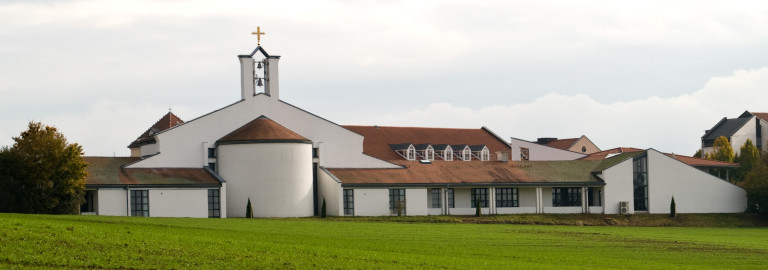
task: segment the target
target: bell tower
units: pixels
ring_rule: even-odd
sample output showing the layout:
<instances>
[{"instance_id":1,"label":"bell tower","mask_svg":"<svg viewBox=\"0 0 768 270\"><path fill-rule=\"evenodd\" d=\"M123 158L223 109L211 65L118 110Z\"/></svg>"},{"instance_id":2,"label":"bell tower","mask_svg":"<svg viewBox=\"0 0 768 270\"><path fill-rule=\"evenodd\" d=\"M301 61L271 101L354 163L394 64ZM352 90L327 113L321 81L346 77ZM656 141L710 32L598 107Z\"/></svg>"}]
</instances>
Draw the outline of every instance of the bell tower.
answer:
<instances>
[{"instance_id":1,"label":"bell tower","mask_svg":"<svg viewBox=\"0 0 768 270\"><path fill-rule=\"evenodd\" d=\"M241 98L244 99L252 97L262 92L272 98L279 99L278 63L280 56L274 55L270 55L260 46L260 36L266 34L260 31L260 27L257 27L257 31L252 34L257 36L258 43L256 48L250 55L238 55L241 67Z\"/></svg>"}]
</instances>

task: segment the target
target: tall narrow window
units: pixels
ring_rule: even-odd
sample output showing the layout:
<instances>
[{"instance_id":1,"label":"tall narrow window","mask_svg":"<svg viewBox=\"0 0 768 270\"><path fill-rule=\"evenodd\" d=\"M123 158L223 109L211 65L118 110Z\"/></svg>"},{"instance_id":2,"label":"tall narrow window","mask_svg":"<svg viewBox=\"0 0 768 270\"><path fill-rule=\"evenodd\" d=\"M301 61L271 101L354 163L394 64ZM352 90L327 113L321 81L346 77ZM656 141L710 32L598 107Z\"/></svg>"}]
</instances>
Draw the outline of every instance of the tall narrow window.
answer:
<instances>
[{"instance_id":1,"label":"tall narrow window","mask_svg":"<svg viewBox=\"0 0 768 270\"><path fill-rule=\"evenodd\" d=\"M480 203L480 207L488 207L488 188L472 188L471 191L471 208L475 208L477 203L479 202Z\"/></svg>"},{"instance_id":2,"label":"tall narrow window","mask_svg":"<svg viewBox=\"0 0 768 270\"><path fill-rule=\"evenodd\" d=\"M130 192L131 212L131 216L142 216L149 217L149 207L148 194L148 190L131 190Z\"/></svg>"},{"instance_id":3,"label":"tall narrow window","mask_svg":"<svg viewBox=\"0 0 768 270\"><path fill-rule=\"evenodd\" d=\"M218 189L208 189L208 217L211 218L220 218L220 190Z\"/></svg>"},{"instance_id":4,"label":"tall narrow window","mask_svg":"<svg viewBox=\"0 0 768 270\"><path fill-rule=\"evenodd\" d=\"M209 169L215 172L216 170L216 163L214 162L209 162L208 165Z\"/></svg>"},{"instance_id":5,"label":"tall narrow window","mask_svg":"<svg viewBox=\"0 0 768 270\"><path fill-rule=\"evenodd\" d=\"M211 158L215 158L216 156L215 148L208 148L208 157Z\"/></svg>"},{"instance_id":6,"label":"tall narrow window","mask_svg":"<svg viewBox=\"0 0 768 270\"><path fill-rule=\"evenodd\" d=\"M401 216L402 215L406 215L406 206L405 189L389 189L389 198L390 214L395 215Z\"/></svg>"},{"instance_id":7,"label":"tall narrow window","mask_svg":"<svg viewBox=\"0 0 768 270\"><path fill-rule=\"evenodd\" d=\"M588 189L587 187L587 196L588 206L602 206L602 190L598 188L593 187L589 187Z\"/></svg>"},{"instance_id":8,"label":"tall narrow window","mask_svg":"<svg viewBox=\"0 0 768 270\"><path fill-rule=\"evenodd\" d=\"M354 190L352 189L344 189L343 192L344 215L353 216L354 214Z\"/></svg>"},{"instance_id":9,"label":"tall narrow window","mask_svg":"<svg viewBox=\"0 0 768 270\"><path fill-rule=\"evenodd\" d=\"M496 203L496 207L518 207L518 188L496 188L495 191Z\"/></svg>"},{"instance_id":10,"label":"tall narrow window","mask_svg":"<svg viewBox=\"0 0 768 270\"><path fill-rule=\"evenodd\" d=\"M440 188L432 188L431 191L431 208L442 208L442 195L441 197L442 189Z\"/></svg>"},{"instance_id":11,"label":"tall narrow window","mask_svg":"<svg viewBox=\"0 0 768 270\"><path fill-rule=\"evenodd\" d=\"M453 157L453 151L451 147L449 145L444 151L444 160L448 161L452 161Z\"/></svg>"},{"instance_id":12,"label":"tall narrow window","mask_svg":"<svg viewBox=\"0 0 768 270\"><path fill-rule=\"evenodd\" d=\"M462 160L466 161L471 160L471 151L467 146L462 152Z\"/></svg>"},{"instance_id":13,"label":"tall narrow window","mask_svg":"<svg viewBox=\"0 0 768 270\"><path fill-rule=\"evenodd\" d=\"M95 204L94 197L96 190L86 190L85 193L85 202L81 205L80 210L81 213L94 212L95 212Z\"/></svg>"},{"instance_id":14,"label":"tall narrow window","mask_svg":"<svg viewBox=\"0 0 768 270\"><path fill-rule=\"evenodd\" d=\"M407 160L415 160L416 158L416 151L413 145L412 145L408 147L407 150L406 156Z\"/></svg>"},{"instance_id":15,"label":"tall narrow window","mask_svg":"<svg viewBox=\"0 0 768 270\"><path fill-rule=\"evenodd\" d=\"M448 188L446 191L446 199L448 208L453 208L455 207L454 200L454 189L452 188Z\"/></svg>"},{"instance_id":16,"label":"tall narrow window","mask_svg":"<svg viewBox=\"0 0 768 270\"><path fill-rule=\"evenodd\" d=\"M425 151L425 158L428 160L435 160L435 156L434 158L435 153L431 146L429 146Z\"/></svg>"},{"instance_id":17,"label":"tall narrow window","mask_svg":"<svg viewBox=\"0 0 768 270\"><path fill-rule=\"evenodd\" d=\"M486 148L484 148L481 152L481 160L484 161L489 161L490 159L490 153L488 149Z\"/></svg>"},{"instance_id":18,"label":"tall narrow window","mask_svg":"<svg viewBox=\"0 0 768 270\"><path fill-rule=\"evenodd\" d=\"M643 155L643 156L635 158L633 161L633 168L634 210L637 211L648 211L648 188L647 165L647 156Z\"/></svg>"}]
</instances>

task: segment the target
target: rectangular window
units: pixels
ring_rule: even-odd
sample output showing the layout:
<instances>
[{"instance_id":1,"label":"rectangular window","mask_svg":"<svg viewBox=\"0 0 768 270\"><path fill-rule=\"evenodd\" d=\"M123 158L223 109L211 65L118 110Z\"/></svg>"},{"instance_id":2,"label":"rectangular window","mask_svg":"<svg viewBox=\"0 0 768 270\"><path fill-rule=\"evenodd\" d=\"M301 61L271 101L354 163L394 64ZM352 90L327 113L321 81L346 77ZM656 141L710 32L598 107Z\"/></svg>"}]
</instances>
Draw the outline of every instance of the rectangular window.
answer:
<instances>
[{"instance_id":1,"label":"rectangular window","mask_svg":"<svg viewBox=\"0 0 768 270\"><path fill-rule=\"evenodd\" d=\"M454 202L454 189L452 188L448 188L446 191L446 199L448 207L449 208L453 208L455 207Z\"/></svg>"},{"instance_id":2,"label":"rectangular window","mask_svg":"<svg viewBox=\"0 0 768 270\"><path fill-rule=\"evenodd\" d=\"M528 161L530 157L530 152L528 148L521 147L520 150L520 159L523 161Z\"/></svg>"},{"instance_id":3,"label":"rectangular window","mask_svg":"<svg viewBox=\"0 0 768 270\"><path fill-rule=\"evenodd\" d=\"M518 188L496 188L495 191L496 203L496 207L518 207Z\"/></svg>"},{"instance_id":4,"label":"rectangular window","mask_svg":"<svg viewBox=\"0 0 768 270\"><path fill-rule=\"evenodd\" d=\"M354 216L354 190L352 189L344 189L343 191L343 195L344 215Z\"/></svg>"},{"instance_id":5,"label":"rectangular window","mask_svg":"<svg viewBox=\"0 0 768 270\"><path fill-rule=\"evenodd\" d=\"M209 162L208 165L209 169L215 172L216 170L216 163L212 162Z\"/></svg>"},{"instance_id":6,"label":"rectangular window","mask_svg":"<svg viewBox=\"0 0 768 270\"><path fill-rule=\"evenodd\" d=\"M480 202L480 207L488 207L488 188L472 188L471 191L471 208L475 208L478 201Z\"/></svg>"},{"instance_id":7,"label":"rectangular window","mask_svg":"<svg viewBox=\"0 0 768 270\"><path fill-rule=\"evenodd\" d=\"M312 157L315 158L319 158L319 148L316 147L312 149Z\"/></svg>"},{"instance_id":8,"label":"rectangular window","mask_svg":"<svg viewBox=\"0 0 768 270\"><path fill-rule=\"evenodd\" d=\"M598 188L593 187L589 187L588 189L587 187L587 196L588 206L602 206L602 190Z\"/></svg>"},{"instance_id":9,"label":"rectangular window","mask_svg":"<svg viewBox=\"0 0 768 270\"><path fill-rule=\"evenodd\" d=\"M565 187L561 188L552 188L552 205L556 207L561 206L561 207L574 206L581 206L581 188L577 187Z\"/></svg>"},{"instance_id":10,"label":"rectangular window","mask_svg":"<svg viewBox=\"0 0 768 270\"><path fill-rule=\"evenodd\" d=\"M83 213L91 212L95 212L95 206L94 195L96 191L94 190L86 190L85 193L85 203L82 204L80 208L80 212Z\"/></svg>"},{"instance_id":11,"label":"rectangular window","mask_svg":"<svg viewBox=\"0 0 768 270\"><path fill-rule=\"evenodd\" d=\"M432 188L431 191L431 208L442 208L442 195L441 197L442 189L440 188Z\"/></svg>"},{"instance_id":12,"label":"rectangular window","mask_svg":"<svg viewBox=\"0 0 768 270\"><path fill-rule=\"evenodd\" d=\"M220 218L220 190L218 189L208 189L208 217L211 218Z\"/></svg>"},{"instance_id":13,"label":"rectangular window","mask_svg":"<svg viewBox=\"0 0 768 270\"><path fill-rule=\"evenodd\" d=\"M149 217L149 207L148 194L148 190L131 190L130 192L131 212L131 216L140 216Z\"/></svg>"},{"instance_id":14,"label":"rectangular window","mask_svg":"<svg viewBox=\"0 0 768 270\"><path fill-rule=\"evenodd\" d=\"M405 189L389 189L389 198L390 214L395 215L401 216L402 215L406 215L406 206Z\"/></svg>"},{"instance_id":15,"label":"rectangular window","mask_svg":"<svg viewBox=\"0 0 768 270\"><path fill-rule=\"evenodd\" d=\"M634 211L648 211L648 189L647 166L647 156L641 156L633 160L633 169Z\"/></svg>"},{"instance_id":16,"label":"rectangular window","mask_svg":"<svg viewBox=\"0 0 768 270\"><path fill-rule=\"evenodd\" d=\"M216 157L215 148L208 148L208 158L214 158Z\"/></svg>"}]
</instances>

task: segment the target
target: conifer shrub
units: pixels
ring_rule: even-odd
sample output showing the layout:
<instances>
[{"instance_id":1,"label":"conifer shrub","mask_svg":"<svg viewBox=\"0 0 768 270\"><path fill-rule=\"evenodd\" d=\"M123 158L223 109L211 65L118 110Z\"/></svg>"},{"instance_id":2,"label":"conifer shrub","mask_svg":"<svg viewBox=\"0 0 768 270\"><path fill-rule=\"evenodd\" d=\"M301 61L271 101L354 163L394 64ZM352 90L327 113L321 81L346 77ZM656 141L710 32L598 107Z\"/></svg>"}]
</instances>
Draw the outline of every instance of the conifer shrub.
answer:
<instances>
[{"instance_id":1,"label":"conifer shrub","mask_svg":"<svg viewBox=\"0 0 768 270\"><path fill-rule=\"evenodd\" d=\"M675 218L676 216L676 204L674 198L675 197L672 197L670 207L670 216L671 218Z\"/></svg>"},{"instance_id":2,"label":"conifer shrub","mask_svg":"<svg viewBox=\"0 0 768 270\"><path fill-rule=\"evenodd\" d=\"M481 202L482 201L478 200L476 202L476 211L475 216L481 216Z\"/></svg>"},{"instance_id":3,"label":"conifer shrub","mask_svg":"<svg viewBox=\"0 0 768 270\"><path fill-rule=\"evenodd\" d=\"M246 210L246 218L253 218L253 211L251 203L250 198L248 198Z\"/></svg>"},{"instance_id":4,"label":"conifer shrub","mask_svg":"<svg viewBox=\"0 0 768 270\"><path fill-rule=\"evenodd\" d=\"M321 218L325 218L327 217L327 213L326 202L325 198L323 198L321 209L321 213L320 214Z\"/></svg>"}]
</instances>

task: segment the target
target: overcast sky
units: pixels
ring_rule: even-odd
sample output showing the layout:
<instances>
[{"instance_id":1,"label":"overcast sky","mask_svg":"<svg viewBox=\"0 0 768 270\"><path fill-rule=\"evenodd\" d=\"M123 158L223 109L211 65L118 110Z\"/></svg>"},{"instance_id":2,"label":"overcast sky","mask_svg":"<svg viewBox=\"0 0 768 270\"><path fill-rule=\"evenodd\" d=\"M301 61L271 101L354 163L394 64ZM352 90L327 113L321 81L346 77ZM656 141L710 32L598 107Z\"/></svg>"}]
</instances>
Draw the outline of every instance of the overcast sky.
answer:
<instances>
[{"instance_id":1,"label":"overcast sky","mask_svg":"<svg viewBox=\"0 0 768 270\"><path fill-rule=\"evenodd\" d=\"M281 55L280 66L281 99L339 124L477 128L486 126L501 136L533 140L539 137L571 138L586 135L603 150L619 146L649 148L689 155L698 150L702 133L724 117L734 118L745 111L768 112L768 1L456 1L215 1L60 1L0 1L0 146L9 146L31 120L55 126L71 141L83 145L86 155L129 156L126 146L170 109L186 121L240 100L238 54L249 54L256 46L256 37L250 34L259 25L264 33L261 44L270 54Z\"/></svg>"}]
</instances>

